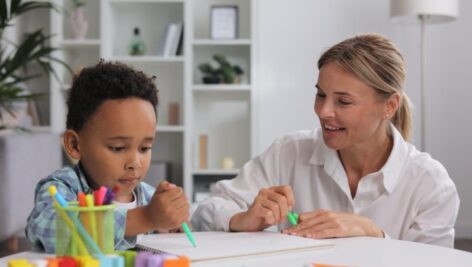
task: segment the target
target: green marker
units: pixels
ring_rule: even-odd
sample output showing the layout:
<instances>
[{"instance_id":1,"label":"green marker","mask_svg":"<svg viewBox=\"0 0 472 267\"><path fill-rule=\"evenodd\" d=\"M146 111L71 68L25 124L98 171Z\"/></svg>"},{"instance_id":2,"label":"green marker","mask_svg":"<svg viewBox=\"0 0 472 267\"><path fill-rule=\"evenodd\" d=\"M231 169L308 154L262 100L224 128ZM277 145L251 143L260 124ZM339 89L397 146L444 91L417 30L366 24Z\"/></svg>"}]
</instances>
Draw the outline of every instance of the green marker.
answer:
<instances>
[{"instance_id":1,"label":"green marker","mask_svg":"<svg viewBox=\"0 0 472 267\"><path fill-rule=\"evenodd\" d=\"M292 225L296 226L298 221L298 214L294 212L288 212L287 216L289 220Z\"/></svg>"},{"instance_id":2,"label":"green marker","mask_svg":"<svg viewBox=\"0 0 472 267\"><path fill-rule=\"evenodd\" d=\"M192 247L196 247L196 243L194 239L193 235L190 229L186 223L184 222L182 225L182 227L188 239L191 243L194 246Z\"/></svg>"}]
</instances>

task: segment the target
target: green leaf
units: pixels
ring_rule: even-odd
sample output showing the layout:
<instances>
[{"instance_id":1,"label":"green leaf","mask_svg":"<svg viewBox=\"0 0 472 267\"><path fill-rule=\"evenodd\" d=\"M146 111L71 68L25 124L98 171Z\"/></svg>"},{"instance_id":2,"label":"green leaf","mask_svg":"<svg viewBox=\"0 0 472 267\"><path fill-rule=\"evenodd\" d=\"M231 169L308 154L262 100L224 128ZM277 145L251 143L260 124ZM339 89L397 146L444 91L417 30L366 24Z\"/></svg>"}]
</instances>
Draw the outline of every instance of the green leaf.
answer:
<instances>
[{"instance_id":1,"label":"green leaf","mask_svg":"<svg viewBox=\"0 0 472 267\"><path fill-rule=\"evenodd\" d=\"M7 6L6 1L8 0L0 0L0 25L3 25L7 23L8 15L7 10Z\"/></svg>"}]
</instances>

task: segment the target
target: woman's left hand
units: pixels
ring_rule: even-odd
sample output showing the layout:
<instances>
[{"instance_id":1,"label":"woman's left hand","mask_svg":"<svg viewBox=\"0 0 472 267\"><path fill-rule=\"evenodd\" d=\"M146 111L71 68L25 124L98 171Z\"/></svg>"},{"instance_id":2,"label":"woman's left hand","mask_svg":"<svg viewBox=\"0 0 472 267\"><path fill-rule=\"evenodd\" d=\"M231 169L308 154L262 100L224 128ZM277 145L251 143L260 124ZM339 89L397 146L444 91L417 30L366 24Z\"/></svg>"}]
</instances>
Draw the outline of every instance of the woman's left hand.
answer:
<instances>
[{"instance_id":1,"label":"woman's left hand","mask_svg":"<svg viewBox=\"0 0 472 267\"><path fill-rule=\"evenodd\" d=\"M383 238L385 233L371 220L369 218L351 213L329 211L327 210L319 210L313 212L303 213L299 215L299 220L297 226L285 229L281 232L283 233L306 237L320 239L326 238L343 237L364 236L379 237Z\"/></svg>"}]
</instances>

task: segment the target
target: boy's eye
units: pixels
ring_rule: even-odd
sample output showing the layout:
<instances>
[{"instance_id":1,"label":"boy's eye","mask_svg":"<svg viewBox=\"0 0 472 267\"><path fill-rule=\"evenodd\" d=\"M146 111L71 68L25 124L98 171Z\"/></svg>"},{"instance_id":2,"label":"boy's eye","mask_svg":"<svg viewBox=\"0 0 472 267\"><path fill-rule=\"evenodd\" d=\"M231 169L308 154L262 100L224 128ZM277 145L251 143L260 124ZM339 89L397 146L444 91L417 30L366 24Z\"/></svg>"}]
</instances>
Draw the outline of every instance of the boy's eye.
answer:
<instances>
[{"instance_id":1,"label":"boy's eye","mask_svg":"<svg viewBox=\"0 0 472 267\"><path fill-rule=\"evenodd\" d=\"M323 93L318 92L316 95L317 98L324 98L327 96Z\"/></svg>"},{"instance_id":2,"label":"boy's eye","mask_svg":"<svg viewBox=\"0 0 472 267\"><path fill-rule=\"evenodd\" d=\"M123 148L125 147L119 146L109 146L109 149L113 152L119 152L125 149Z\"/></svg>"}]
</instances>

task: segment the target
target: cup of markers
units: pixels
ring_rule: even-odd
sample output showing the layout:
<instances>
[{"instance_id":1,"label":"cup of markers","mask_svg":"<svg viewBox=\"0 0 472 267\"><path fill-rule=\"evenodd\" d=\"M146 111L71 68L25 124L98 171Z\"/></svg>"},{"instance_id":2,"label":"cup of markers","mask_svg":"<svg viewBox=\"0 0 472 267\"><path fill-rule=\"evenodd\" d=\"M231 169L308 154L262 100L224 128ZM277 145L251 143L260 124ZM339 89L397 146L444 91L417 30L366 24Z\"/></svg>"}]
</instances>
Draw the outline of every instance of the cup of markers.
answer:
<instances>
[{"instance_id":1,"label":"cup of markers","mask_svg":"<svg viewBox=\"0 0 472 267\"><path fill-rule=\"evenodd\" d=\"M57 213L56 220L56 256L78 256L89 255L98 256L114 252L114 211L115 205L111 204L114 194L108 188L102 187L93 194L87 194L79 193L77 201L66 202L56 190L50 188L51 195L55 203L54 207Z\"/></svg>"}]
</instances>

